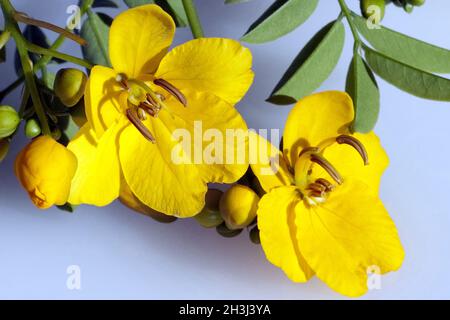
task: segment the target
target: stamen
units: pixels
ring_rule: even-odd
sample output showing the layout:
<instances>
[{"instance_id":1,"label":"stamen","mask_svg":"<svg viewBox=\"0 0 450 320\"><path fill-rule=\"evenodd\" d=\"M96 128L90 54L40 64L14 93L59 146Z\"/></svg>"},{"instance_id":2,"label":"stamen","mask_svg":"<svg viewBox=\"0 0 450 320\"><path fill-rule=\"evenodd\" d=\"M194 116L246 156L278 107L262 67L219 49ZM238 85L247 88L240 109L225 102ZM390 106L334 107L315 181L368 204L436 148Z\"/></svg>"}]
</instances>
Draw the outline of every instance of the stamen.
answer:
<instances>
[{"instance_id":1,"label":"stamen","mask_svg":"<svg viewBox=\"0 0 450 320\"><path fill-rule=\"evenodd\" d=\"M299 154L299 158L300 157L306 153L309 152L319 152L319 148L315 147L307 147L303 149L302 150Z\"/></svg>"},{"instance_id":2,"label":"stamen","mask_svg":"<svg viewBox=\"0 0 450 320\"><path fill-rule=\"evenodd\" d=\"M144 101L140 103L139 108L143 109L144 111L148 113L152 116L156 117L157 115L157 111L153 106L148 103Z\"/></svg>"},{"instance_id":3,"label":"stamen","mask_svg":"<svg viewBox=\"0 0 450 320\"><path fill-rule=\"evenodd\" d=\"M136 114L132 109L133 108L126 109L126 113L127 117L130 121L143 136L148 140L153 143L157 142L151 133L148 129L142 122Z\"/></svg>"},{"instance_id":4,"label":"stamen","mask_svg":"<svg viewBox=\"0 0 450 320\"><path fill-rule=\"evenodd\" d=\"M138 107L137 109L137 113L138 117L141 121L143 121L147 119L147 115L145 110L142 108Z\"/></svg>"},{"instance_id":5,"label":"stamen","mask_svg":"<svg viewBox=\"0 0 450 320\"><path fill-rule=\"evenodd\" d=\"M323 194L327 189L326 187L321 184L317 183L312 183L308 186L307 190L309 190Z\"/></svg>"},{"instance_id":6,"label":"stamen","mask_svg":"<svg viewBox=\"0 0 450 320\"><path fill-rule=\"evenodd\" d=\"M315 181L316 184L319 184L325 187L326 189L326 191L333 191L334 189L334 185L333 185L327 180L323 178L320 178Z\"/></svg>"},{"instance_id":7,"label":"stamen","mask_svg":"<svg viewBox=\"0 0 450 320\"><path fill-rule=\"evenodd\" d=\"M342 184L343 180L340 174L332 164L322 156L320 154L315 153L311 154L310 159L310 160L315 163L316 163L322 167L338 184Z\"/></svg>"},{"instance_id":8,"label":"stamen","mask_svg":"<svg viewBox=\"0 0 450 320\"><path fill-rule=\"evenodd\" d=\"M146 97L148 104L155 108L159 110L160 108L161 110L161 107L159 103L154 99L153 98L148 92L146 96Z\"/></svg>"},{"instance_id":9,"label":"stamen","mask_svg":"<svg viewBox=\"0 0 450 320\"><path fill-rule=\"evenodd\" d=\"M120 83L122 86L124 88L128 90L129 89L127 76L125 74L121 73L116 75L116 81Z\"/></svg>"},{"instance_id":10,"label":"stamen","mask_svg":"<svg viewBox=\"0 0 450 320\"><path fill-rule=\"evenodd\" d=\"M346 135L341 135L336 138L336 142L339 144L346 144L351 146L359 153L363 160L365 166L369 165L368 155L366 150L363 144L357 139L352 136Z\"/></svg>"},{"instance_id":11,"label":"stamen","mask_svg":"<svg viewBox=\"0 0 450 320\"><path fill-rule=\"evenodd\" d=\"M187 103L186 97L184 96L182 92L170 83L163 79L156 79L153 81L155 85L162 87L164 89L172 95L177 98L177 100L181 103L186 107Z\"/></svg>"}]
</instances>

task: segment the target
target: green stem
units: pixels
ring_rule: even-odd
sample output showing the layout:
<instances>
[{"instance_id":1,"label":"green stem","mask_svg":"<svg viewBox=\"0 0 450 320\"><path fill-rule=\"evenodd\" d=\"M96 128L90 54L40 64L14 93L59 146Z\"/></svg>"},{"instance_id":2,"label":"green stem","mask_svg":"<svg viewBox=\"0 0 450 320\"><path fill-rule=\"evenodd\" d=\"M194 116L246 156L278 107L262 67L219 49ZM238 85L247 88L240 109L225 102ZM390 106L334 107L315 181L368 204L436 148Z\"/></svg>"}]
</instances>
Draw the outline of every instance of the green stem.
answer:
<instances>
[{"instance_id":1,"label":"green stem","mask_svg":"<svg viewBox=\"0 0 450 320\"><path fill-rule=\"evenodd\" d=\"M16 22L12 17L15 11L9 0L0 0L0 3L3 10L6 27L11 34L15 42L23 70L23 73L28 90L29 89L35 110L40 122L42 130L45 135L51 135L51 133L44 108L40 98L39 92L35 81L32 63L28 55L27 44Z\"/></svg>"},{"instance_id":2,"label":"green stem","mask_svg":"<svg viewBox=\"0 0 450 320\"><path fill-rule=\"evenodd\" d=\"M51 49L47 49L34 44L29 42L26 42L26 49L31 52L39 54L53 57L57 58L85 67L89 69L93 67L90 63L83 59L79 58L66 54Z\"/></svg>"},{"instance_id":3,"label":"green stem","mask_svg":"<svg viewBox=\"0 0 450 320\"><path fill-rule=\"evenodd\" d=\"M344 0L338 0L340 6L342 11L344 14L349 25L354 38L355 42L360 43L361 41L355 25L354 26L350 10L349 9Z\"/></svg>"},{"instance_id":4,"label":"green stem","mask_svg":"<svg viewBox=\"0 0 450 320\"><path fill-rule=\"evenodd\" d=\"M200 38L204 37L204 35L203 31L197 11L195 5L192 0L183 0L183 4L189 23L194 38Z\"/></svg>"},{"instance_id":5,"label":"green stem","mask_svg":"<svg viewBox=\"0 0 450 320\"><path fill-rule=\"evenodd\" d=\"M52 58L52 56L45 55L40 58L36 63L34 67L35 72L39 70L50 62ZM84 0L81 6L80 11L80 18L82 18L93 3L93 0ZM56 51L64 42L66 38L62 35L60 35L54 42L50 47L49 49L52 50ZM67 27L67 30L71 31L73 30L70 30Z\"/></svg>"}]
</instances>

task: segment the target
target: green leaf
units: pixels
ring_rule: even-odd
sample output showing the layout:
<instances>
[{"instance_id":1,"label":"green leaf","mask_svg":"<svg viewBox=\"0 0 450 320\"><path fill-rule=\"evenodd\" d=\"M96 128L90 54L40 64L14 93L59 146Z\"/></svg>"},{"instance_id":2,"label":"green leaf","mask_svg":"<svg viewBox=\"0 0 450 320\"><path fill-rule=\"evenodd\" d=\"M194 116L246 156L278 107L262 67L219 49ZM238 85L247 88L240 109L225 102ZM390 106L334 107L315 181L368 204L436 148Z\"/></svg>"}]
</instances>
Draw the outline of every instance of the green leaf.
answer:
<instances>
[{"instance_id":1,"label":"green leaf","mask_svg":"<svg viewBox=\"0 0 450 320\"><path fill-rule=\"evenodd\" d=\"M274 40L294 30L308 19L317 7L318 0L277 0L267 10L249 29L241 39L243 41L251 43L261 43Z\"/></svg>"},{"instance_id":2,"label":"green leaf","mask_svg":"<svg viewBox=\"0 0 450 320\"><path fill-rule=\"evenodd\" d=\"M369 29L364 18L355 15L354 21L359 31L375 49L401 62L432 73L450 73L450 50L438 47L400 33L384 27L377 29Z\"/></svg>"},{"instance_id":3,"label":"green leaf","mask_svg":"<svg viewBox=\"0 0 450 320\"><path fill-rule=\"evenodd\" d=\"M91 7L94 8L106 8L104 7L113 8L118 8L118 6L116 2L111 0L94 0L94 1Z\"/></svg>"},{"instance_id":4,"label":"green leaf","mask_svg":"<svg viewBox=\"0 0 450 320\"><path fill-rule=\"evenodd\" d=\"M450 101L450 80L416 68L403 63L364 46L366 60L372 70L382 78L400 89L418 97L434 100L443 101Z\"/></svg>"},{"instance_id":5,"label":"green leaf","mask_svg":"<svg viewBox=\"0 0 450 320\"><path fill-rule=\"evenodd\" d=\"M334 69L341 55L343 49L345 37L345 30L342 21L338 20L330 23L319 31L308 43L302 50L290 66L272 93L268 101L277 104L289 104L294 103L301 98L310 94L319 87L329 76Z\"/></svg>"},{"instance_id":6,"label":"green leaf","mask_svg":"<svg viewBox=\"0 0 450 320\"><path fill-rule=\"evenodd\" d=\"M167 9L165 8L166 11L169 12L174 20L178 28L179 27L184 27L188 25L188 19L185 12L183 4L181 0L166 0L168 8ZM165 7L160 4L163 8Z\"/></svg>"},{"instance_id":7,"label":"green leaf","mask_svg":"<svg viewBox=\"0 0 450 320\"><path fill-rule=\"evenodd\" d=\"M347 78L346 89L350 96L352 97L355 109L355 118L352 127L353 131L356 132L367 133L373 130L378 119L380 104L380 96L377 84L373 74L359 54L354 56L350 66Z\"/></svg>"},{"instance_id":8,"label":"green leaf","mask_svg":"<svg viewBox=\"0 0 450 320\"><path fill-rule=\"evenodd\" d=\"M88 44L87 46L83 46L82 49L84 58L94 65L110 66L108 50L109 34L109 27L99 16L99 15L89 10L88 13L88 18L84 22L81 29L80 33L81 37L87 40Z\"/></svg>"},{"instance_id":9,"label":"green leaf","mask_svg":"<svg viewBox=\"0 0 450 320\"><path fill-rule=\"evenodd\" d=\"M124 0L125 4L130 8L142 5L154 3L154 1L152 0ZM181 3L181 0L180 1Z\"/></svg>"},{"instance_id":10,"label":"green leaf","mask_svg":"<svg viewBox=\"0 0 450 320\"><path fill-rule=\"evenodd\" d=\"M250 0L225 0L225 4L231 4L240 3L252 1Z\"/></svg>"}]
</instances>

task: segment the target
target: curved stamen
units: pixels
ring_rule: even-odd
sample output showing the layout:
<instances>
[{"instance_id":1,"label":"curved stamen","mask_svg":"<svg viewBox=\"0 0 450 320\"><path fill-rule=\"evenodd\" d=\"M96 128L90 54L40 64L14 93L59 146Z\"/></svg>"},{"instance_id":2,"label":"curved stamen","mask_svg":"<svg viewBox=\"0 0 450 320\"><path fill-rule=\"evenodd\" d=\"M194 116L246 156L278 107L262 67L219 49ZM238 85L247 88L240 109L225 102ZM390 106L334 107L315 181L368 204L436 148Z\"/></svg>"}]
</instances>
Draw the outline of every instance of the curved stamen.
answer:
<instances>
[{"instance_id":1,"label":"curved stamen","mask_svg":"<svg viewBox=\"0 0 450 320\"><path fill-rule=\"evenodd\" d=\"M363 160L365 166L369 165L368 155L366 150L363 144L357 139L351 136L347 135L341 135L336 138L336 142L339 144L346 144L351 146L359 153Z\"/></svg>"},{"instance_id":2,"label":"curved stamen","mask_svg":"<svg viewBox=\"0 0 450 320\"><path fill-rule=\"evenodd\" d=\"M153 143L157 142L151 133L148 129L142 122L132 108L130 108L126 110L126 113L127 117L130 121L143 136L148 140Z\"/></svg>"},{"instance_id":3,"label":"curved stamen","mask_svg":"<svg viewBox=\"0 0 450 320\"><path fill-rule=\"evenodd\" d=\"M299 158L303 155L307 153L308 152L319 152L319 148L317 147L307 147L303 149L302 150L299 154Z\"/></svg>"},{"instance_id":4,"label":"curved stamen","mask_svg":"<svg viewBox=\"0 0 450 320\"><path fill-rule=\"evenodd\" d=\"M159 86L164 89L176 98L181 103L186 107L187 103L187 100L183 93L177 88L167 81L163 79L159 78L160 79L156 79L153 81L155 85Z\"/></svg>"},{"instance_id":5,"label":"curved stamen","mask_svg":"<svg viewBox=\"0 0 450 320\"><path fill-rule=\"evenodd\" d=\"M334 185L333 185L327 180L323 178L320 178L315 181L316 184L319 184L325 187L326 191L332 191L334 189Z\"/></svg>"},{"instance_id":6,"label":"curved stamen","mask_svg":"<svg viewBox=\"0 0 450 320\"><path fill-rule=\"evenodd\" d=\"M310 155L310 160L315 163L321 166L338 184L342 184L343 182L343 178L333 165L321 155L317 153L314 153Z\"/></svg>"}]
</instances>

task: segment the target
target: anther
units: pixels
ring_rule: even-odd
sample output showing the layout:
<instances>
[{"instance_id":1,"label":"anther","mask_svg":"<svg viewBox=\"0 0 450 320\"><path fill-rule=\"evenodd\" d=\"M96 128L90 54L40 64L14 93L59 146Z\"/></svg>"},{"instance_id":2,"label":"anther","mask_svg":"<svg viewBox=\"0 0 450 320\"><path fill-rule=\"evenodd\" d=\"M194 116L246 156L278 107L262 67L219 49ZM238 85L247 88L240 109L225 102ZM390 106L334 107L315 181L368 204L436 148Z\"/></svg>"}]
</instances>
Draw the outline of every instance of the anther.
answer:
<instances>
[{"instance_id":1,"label":"anther","mask_svg":"<svg viewBox=\"0 0 450 320\"><path fill-rule=\"evenodd\" d=\"M148 104L159 110L160 108L161 110L161 108L160 104L156 101L155 100L151 95L152 94L147 93L146 96L146 97Z\"/></svg>"},{"instance_id":2,"label":"anther","mask_svg":"<svg viewBox=\"0 0 450 320\"><path fill-rule=\"evenodd\" d=\"M118 73L116 77L116 81L120 83L121 84L123 88L128 89L129 89L127 78L125 74L121 73Z\"/></svg>"},{"instance_id":3,"label":"anther","mask_svg":"<svg viewBox=\"0 0 450 320\"><path fill-rule=\"evenodd\" d=\"M315 152L313 153L319 152L319 148L317 147L307 147L303 149L302 150L299 154L299 158L300 157L306 153L309 152Z\"/></svg>"},{"instance_id":4,"label":"anther","mask_svg":"<svg viewBox=\"0 0 450 320\"><path fill-rule=\"evenodd\" d=\"M327 180L323 178L320 178L315 181L316 184L319 184L325 187L326 189L326 191L333 191L334 189L334 185L332 184Z\"/></svg>"},{"instance_id":5,"label":"anther","mask_svg":"<svg viewBox=\"0 0 450 320\"><path fill-rule=\"evenodd\" d=\"M322 194L327 190L327 188L321 184L317 183L311 183L307 188L307 190L312 190L310 191L318 192Z\"/></svg>"},{"instance_id":6,"label":"anther","mask_svg":"<svg viewBox=\"0 0 450 320\"><path fill-rule=\"evenodd\" d=\"M351 136L347 135L341 135L336 138L336 142L339 144L346 144L351 146L359 153L362 158L364 162L364 165L369 165L369 161L367 152L363 144L357 139Z\"/></svg>"},{"instance_id":7,"label":"anther","mask_svg":"<svg viewBox=\"0 0 450 320\"><path fill-rule=\"evenodd\" d=\"M153 143L157 142L156 141L151 133L148 129L142 122L139 118L137 114L134 112L132 108L126 109L126 113L127 117L130 121L143 136L148 140Z\"/></svg>"},{"instance_id":8,"label":"anther","mask_svg":"<svg viewBox=\"0 0 450 320\"><path fill-rule=\"evenodd\" d=\"M145 110L142 108L138 107L137 109L137 113L138 117L141 121L143 121L147 119L147 115Z\"/></svg>"},{"instance_id":9,"label":"anther","mask_svg":"<svg viewBox=\"0 0 450 320\"><path fill-rule=\"evenodd\" d=\"M340 174L332 164L322 156L320 154L314 153L310 155L310 160L315 163L321 166L338 184L342 184L343 180Z\"/></svg>"},{"instance_id":10,"label":"anther","mask_svg":"<svg viewBox=\"0 0 450 320\"><path fill-rule=\"evenodd\" d=\"M186 98L182 92L170 83L167 81L163 79L156 79L153 81L155 85L159 86L164 89L176 98L181 103L185 106L187 105L187 101Z\"/></svg>"},{"instance_id":11,"label":"anther","mask_svg":"<svg viewBox=\"0 0 450 320\"><path fill-rule=\"evenodd\" d=\"M157 111L155 110L154 106L150 105L148 102L144 101L139 104L139 108L143 109L146 112L150 114L150 115L155 117L157 115Z\"/></svg>"}]
</instances>

